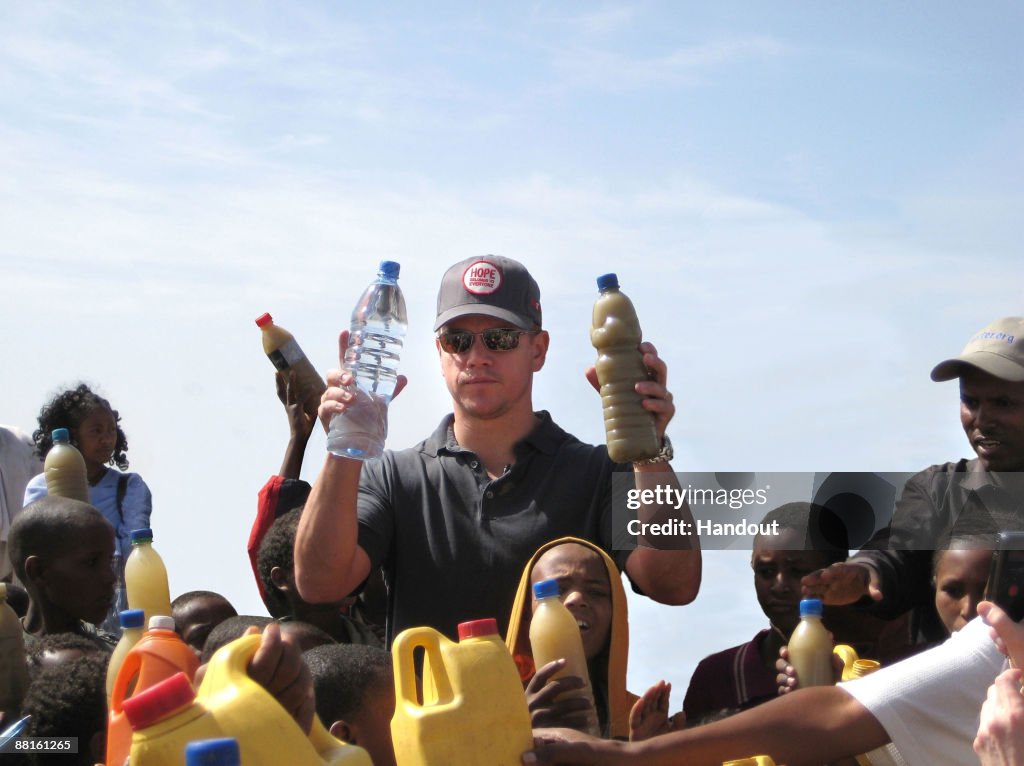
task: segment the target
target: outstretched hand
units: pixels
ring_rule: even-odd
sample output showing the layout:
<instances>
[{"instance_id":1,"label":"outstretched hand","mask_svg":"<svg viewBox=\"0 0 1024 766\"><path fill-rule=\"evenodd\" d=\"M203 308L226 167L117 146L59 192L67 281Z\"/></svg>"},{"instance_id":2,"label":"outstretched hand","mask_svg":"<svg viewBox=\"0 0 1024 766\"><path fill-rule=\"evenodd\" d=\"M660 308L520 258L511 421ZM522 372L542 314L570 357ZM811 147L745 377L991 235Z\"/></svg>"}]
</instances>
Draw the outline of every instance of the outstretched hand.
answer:
<instances>
[{"instance_id":1,"label":"outstretched hand","mask_svg":"<svg viewBox=\"0 0 1024 766\"><path fill-rule=\"evenodd\" d=\"M672 393L667 390L667 365L659 356L654 345L648 341L640 344L639 348L643 355L643 362L648 371L649 380L638 382L635 387L636 392L644 397L641 405L655 416L656 430L659 438L663 438L667 427L675 412ZM596 391L600 392L600 385L595 367L591 367L586 370L585 375L588 381Z\"/></svg>"},{"instance_id":2,"label":"outstretched hand","mask_svg":"<svg viewBox=\"0 0 1024 766\"><path fill-rule=\"evenodd\" d=\"M668 713L670 705L671 684L662 680L650 687L632 707L629 718L629 741L639 741L680 729L685 728L685 714L681 711L670 717Z\"/></svg>"},{"instance_id":3,"label":"outstretched hand","mask_svg":"<svg viewBox=\"0 0 1024 766\"><path fill-rule=\"evenodd\" d=\"M803 598L819 598L827 605L843 605L857 602L866 595L877 601L883 598L878 577L873 568L859 562L838 562L826 568L818 570L804 577L801 582Z\"/></svg>"},{"instance_id":4,"label":"outstretched hand","mask_svg":"<svg viewBox=\"0 0 1024 766\"><path fill-rule=\"evenodd\" d=\"M265 688L288 712L304 732L308 733L311 729L315 712L315 700L312 676L302 657L301 649L293 636L282 636L278 623L270 623L263 631L260 645L249 664L247 670L250 677ZM245 634L259 633L258 628L250 627Z\"/></svg>"},{"instance_id":5,"label":"outstretched hand","mask_svg":"<svg viewBox=\"0 0 1024 766\"><path fill-rule=\"evenodd\" d=\"M288 420L291 437L305 444L308 440L317 421L318 395L314 392L309 394L305 400L300 400L295 369L278 370L275 377L277 395L285 410Z\"/></svg>"},{"instance_id":6,"label":"outstretched hand","mask_svg":"<svg viewBox=\"0 0 1024 766\"><path fill-rule=\"evenodd\" d=\"M991 637L1000 651L1009 657L1013 665L1017 668L1024 669L1024 623L1015 623L1001 607L989 601L983 601L978 605L977 612L989 627Z\"/></svg>"}]
</instances>

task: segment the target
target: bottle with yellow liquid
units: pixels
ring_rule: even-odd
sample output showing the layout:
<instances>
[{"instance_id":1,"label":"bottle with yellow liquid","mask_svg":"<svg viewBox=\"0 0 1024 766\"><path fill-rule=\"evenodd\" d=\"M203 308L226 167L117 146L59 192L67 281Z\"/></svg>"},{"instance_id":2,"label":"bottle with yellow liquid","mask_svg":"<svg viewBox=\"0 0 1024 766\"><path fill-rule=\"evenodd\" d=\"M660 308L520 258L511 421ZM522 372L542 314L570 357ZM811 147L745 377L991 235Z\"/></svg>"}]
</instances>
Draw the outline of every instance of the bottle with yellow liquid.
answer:
<instances>
[{"instance_id":1,"label":"bottle with yellow liquid","mask_svg":"<svg viewBox=\"0 0 1024 766\"><path fill-rule=\"evenodd\" d=\"M577 697L585 699L589 706L586 715L587 722L582 731L600 738L601 732L580 631L576 619L560 599L560 589L556 580L550 579L533 584L536 602L531 619L529 631L530 644L535 666L539 668L554 660L565 658L566 663L562 670L553 676L552 680L565 676L577 676L584 681L584 688L563 693L558 699Z\"/></svg>"},{"instance_id":2,"label":"bottle with yellow liquid","mask_svg":"<svg viewBox=\"0 0 1024 766\"><path fill-rule=\"evenodd\" d=\"M642 340L641 328L632 302L619 288L616 274L605 274L597 279L600 294L593 308L591 341L598 353L596 367L604 415L608 454L613 461L623 463L633 462L655 457L661 451L661 444L656 432L654 415L642 407L643 397L635 391L635 384L649 379L639 346Z\"/></svg>"},{"instance_id":3,"label":"bottle with yellow liquid","mask_svg":"<svg viewBox=\"0 0 1024 766\"><path fill-rule=\"evenodd\" d=\"M90 502L86 467L84 459L79 451L70 442L70 431L65 428L53 429L52 435L53 445L46 455L44 462L44 471L48 494L78 500L86 503Z\"/></svg>"},{"instance_id":4,"label":"bottle with yellow liquid","mask_svg":"<svg viewBox=\"0 0 1024 766\"><path fill-rule=\"evenodd\" d=\"M24 644L23 629L16 613L7 602L7 584L0 581L0 713L4 714L3 721L9 722L11 717L18 709L28 685L28 669Z\"/></svg>"},{"instance_id":5,"label":"bottle with yellow liquid","mask_svg":"<svg viewBox=\"0 0 1024 766\"><path fill-rule=\"evenodd\" d=\"M122 635L111 656L108 666L106 685L107 702L109 708L113 689L118 672L128 653L138 642L144 634L144 611L139 609L121 611L119 617L122 630Z\"/></svg>"},{"instance_id":6,"label":"bottle with yellow liquid","mask_svg":"<svg viewBox=\"0 0 1024 766\"><path fill-rule=\"evenodd\" d=\"M272 315L265 313L255 320L262 333L263 349L276 369L282 371L294 370L296 384L298 388L298 399L309 414L316 414L320 402L320 398L326 389L326 384L317 372L291 333L273 322Z\"/></svg>"},{"instance_id":7,"label":"bottle with yellow liquid","mask_svg":"<svg viewBox=\"0 0 1024 766\"><path fill-rule=\"evenodd\" d=\"M145 613L144 624L148 625L151 618L157 615L171 616L171 608L167 572L162 558L152 545L153 539L152 529L145 528L132 531L130 536L132 548L125 565L125 579L128 604L131 609L142 609Z\"/></svg>"},{"instance_id":8,"label":"bottle with yellow liquid","mask_svg":"<svg viewBox=\"0 0 1024 766\"><path fill-rule=\"evenodd\" d=\"M496 620L486 619L459 624L459 643L452 642L431 627L421 627L405 630L397 637L392 647L396 692L396 707L391 727L397 766L519 766L523 753L532 747L531 718L515 662L498 634ZM424 686L431 689L422 700L417 690L414 654L419 648L424 650Z\"/></svg>"},{"instance_id":9,"label":"bottle with yellow liquid","mask_svg":"<svg viewBox=\"0 0 1024 766\"><path fill-rule=\"evenodd\" d=\"M831 685L835 684L832 663L833 647L832 638L821 622L822 610L822 601L818 599L803 599L800 603L800 611L801 621L794 630L788 642L789 661L796 671L797 680L801 688Z\"/></svg>"}]
</instances>

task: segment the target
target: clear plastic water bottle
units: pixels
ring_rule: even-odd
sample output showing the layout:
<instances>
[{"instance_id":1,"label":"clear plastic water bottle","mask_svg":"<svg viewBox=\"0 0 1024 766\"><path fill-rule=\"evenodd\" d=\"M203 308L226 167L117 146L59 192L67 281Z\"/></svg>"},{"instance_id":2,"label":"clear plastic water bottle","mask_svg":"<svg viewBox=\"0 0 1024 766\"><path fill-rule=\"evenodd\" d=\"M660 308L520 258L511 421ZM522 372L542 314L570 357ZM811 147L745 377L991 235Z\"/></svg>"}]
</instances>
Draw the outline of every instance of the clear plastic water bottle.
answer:
<instances>
[{"instance_id":1,"label":"clear plastic water bottle","mask_svg":"<svg viewBox=\"0 0 1024 766\"><path fill-rule=\"evenodd\" d=\"M327 448L332 454L357 459L376 458L382 454L387 431L387 408L396 388L400 355L407 326L405 301L397 282L400 266L396 261L382 261L376 279L367 287L352 313L349 338L343 365L355 377L355 399L348 403L345 411L332 419L327 440Z\"/></svg>"}]
</instances>

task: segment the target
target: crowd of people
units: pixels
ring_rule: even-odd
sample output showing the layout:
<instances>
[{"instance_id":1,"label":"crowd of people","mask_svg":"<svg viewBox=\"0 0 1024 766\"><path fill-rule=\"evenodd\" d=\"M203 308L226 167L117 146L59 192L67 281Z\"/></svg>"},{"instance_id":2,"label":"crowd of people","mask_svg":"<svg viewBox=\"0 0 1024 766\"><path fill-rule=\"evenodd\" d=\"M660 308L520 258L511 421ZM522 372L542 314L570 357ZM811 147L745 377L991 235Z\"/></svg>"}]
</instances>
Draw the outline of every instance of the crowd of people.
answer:
<instances>
[{"instance_id":1,"label":"crowd of people","mask_svg":"<svg viewBox=\"0 0 1024 766\"><path fill-rule=\"evenodd\" d=\"M675 413L666 364L650 341L639 346L649 376L635 385L663 447L657 456L627 465L612 463L605 448L582 443L533 406L533 377L543 369L549 348L538 285L524 266L513 259L488 255L456 263L442 276L435 323L436 350L453 409L421 443L366 462L328 454L312 487L298 477L310 434L365 396L345 369L331 370L318 408L298 399L293 373L278 371L276 388L292 432L280 471L262 488L247 547L267 615L239 615L226 597L210 590L178 594L171 605L176 630L204 664L221 647L249 631L261 632L263 644L249 669L308 731L315 713L334 736L365 748L377 766L396 763L389 726L396 702L389 646L403 629L427 625L454 640L460 622L494 615L519 672L537 743L523 763L713 763L763 753L786 765L838 763L867 753L870 762L1024 764L1024 704L1019 667L1024 658L1024 628L983 598L998 532L1024 530L1021 496L1010 477L1024 468L1024 319L999 319L975 335L960 355L936 365L931 379L960 383L960 420L975 457L930 467L906 483L890 522L852 555L843 536L819 534L835 518L813 502L790 502L766 514L751 550L752 581L767 626L748 642L713 654L696 666L679 712L672 714L669 684L628 691L629 625L623 573L634 590L660 603L681 607L695 600L701 586L702 554L697 536L629 539L616 525L617 487L625 478L634 489L679 488L667 429ZM150 527L153 500L141 476L128 472L127 441L117 409L84 384L61 392L42 407L33 437L0 427L0 573L22 623L31 681L22 699L4 711L1 726L28 716L23 736L78 736L80 756L28 755L36 763L100 763L104 754L106 660L116 641L131 530ZM528 638L535 583L554 578L580 629L602 737L583 735L580 697L561 697L584 682L560 675L560 661L536 667ZM869 677L825 687L801 688L786 649L805 597L821 598L832 636L884 665ZM89 503L48 495L42 465L57 427L67 428L87 467ZM640 509L641 520L694 523L689 509L656 502Z\"/></svg>"}]
</instances>

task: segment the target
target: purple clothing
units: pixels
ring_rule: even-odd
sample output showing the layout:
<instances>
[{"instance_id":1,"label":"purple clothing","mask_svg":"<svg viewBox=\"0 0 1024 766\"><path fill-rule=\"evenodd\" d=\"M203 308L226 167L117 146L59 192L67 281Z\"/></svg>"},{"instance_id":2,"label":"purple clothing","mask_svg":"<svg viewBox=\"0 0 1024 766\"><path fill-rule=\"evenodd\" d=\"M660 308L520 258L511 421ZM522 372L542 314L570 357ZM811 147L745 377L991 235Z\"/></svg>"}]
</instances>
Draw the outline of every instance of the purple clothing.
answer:
<instances>
[{"instance_id":1,"label":"purple clothing","mask_svg":"<svg viewBox=\"0 0 1024 766\"><path fill-rule=\"evenodd\" d=\"M696 722L707 716L728 710L734 712L761 704L777 696L776 674L763 666L759 651L759 643L771 632L767 629L759 632L751 641L708 656L698 664L691 678L684 700L684 710L688 722Z\"/></svg>"}]
</instances>

